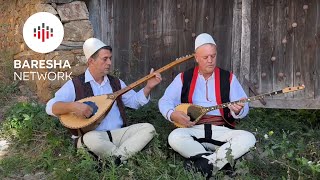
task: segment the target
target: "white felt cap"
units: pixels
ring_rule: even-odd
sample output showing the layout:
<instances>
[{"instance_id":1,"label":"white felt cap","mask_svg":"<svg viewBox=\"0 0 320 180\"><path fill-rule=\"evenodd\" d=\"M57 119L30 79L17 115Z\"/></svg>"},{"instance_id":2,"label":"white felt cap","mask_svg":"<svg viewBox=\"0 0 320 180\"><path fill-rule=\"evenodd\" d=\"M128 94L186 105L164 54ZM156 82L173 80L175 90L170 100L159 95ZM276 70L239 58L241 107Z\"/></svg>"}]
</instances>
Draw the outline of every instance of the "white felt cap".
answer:
<instances>
[{"instance_id":1,"label":"white felt cap","mask_svg":"<svg viewBox=\"0 0 320 180\"><path fill-rule=\"evenodd\" d=\"M205 44L211 44L216 45L215 41L213 40L212 36L206 33L201 33L203 34L200 34L196 37L195 42L195 50L199 47Z\"/></svg>"},{"instance_id":2,"label":"white felt cap","mask_svg":"<svg viewBox=\"0 0 320 180\"><path fill-rule=\"evenodd\" d=\"M90 38L86 40L83 45L83 49L85 56L87 60L96 52L101 48L105 46L107 46L107 45L103 43L103 42L96 38Z\"/></svg>"}]
</instances>

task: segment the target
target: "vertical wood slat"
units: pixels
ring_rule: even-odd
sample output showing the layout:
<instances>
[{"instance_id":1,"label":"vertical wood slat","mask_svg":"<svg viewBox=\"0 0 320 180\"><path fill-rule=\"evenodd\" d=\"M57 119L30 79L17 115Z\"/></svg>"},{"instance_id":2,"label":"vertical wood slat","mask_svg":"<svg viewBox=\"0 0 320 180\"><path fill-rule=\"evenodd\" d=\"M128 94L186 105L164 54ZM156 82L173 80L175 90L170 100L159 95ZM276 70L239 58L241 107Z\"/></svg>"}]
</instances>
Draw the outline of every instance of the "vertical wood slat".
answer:
<instances>
[{"instance_id":1,"label":"vertical wood slat","mask_svg":"<svg viewBox=\"0 0 320 180\"><path fill-rule=\"evenodd\" d=\"M316 82L315 83L315 99L319 101L320 99L320 2L316 0L314 0L312 4L315 8L316 6L316 15L314 16L316 20L315 21L316 32L314 36L316 44L315 46L316 50L315 57L315 64L314 77Z\"/></svg>"},{"instance_id":2,"label":"vertical wood slat","mask_svg":"<svg viewBox=\"0 0 320 180\"><path fill-rule=\"evenodd\" d=\"M131 72L131 68L130 53L130 37L131 29L130 31L131 15L130 0L129 3L125 0L117 0L116 3L117 4L116 17L117 21L115 23L118 25L115 25L115 31L117 31L117 36L115 36L115 48L117 51L117 53L113 55L116 62L116 66L115 66L120 72L120 78L122 78L128 85L131 81L132 76ZM123 32L119 31L121 30L126 30Z\"/></svg>"},{"instance_id":3,"label":"vertical wood slat","mask_svg":"<svg viewBox=\"0 0 320 180\"><path fill-rule=\"evenodd\" d=\"M178 56L183 56L194 52L194 41L195 37L192 37L192 33L195 33L196 36L195 27L192 23L196 22L196 13L194 10L195 2L192 0L177 0L177 11L176 20L178 33L177 34L178 37L177 42L178 52ZM184 63L175 68L174 69L174 75L179 73L180 72L190 68L194 66L195 64L193 60Z\"/></svg>"},{"instance_id":4,"label":"vertical wood slat","mask_svg":"<svg viewBox=\"0 0 320 180\"><path fill-rule=\"evenodd\" d=\"M229 27L232 27L233 15L233 8L234 0L229 0L227 1L223 1L225 2L224 7L226 15L224 20L225 24L224 28L226 33L224 41L224 47L226 51L224 53L223 63L225 63L227 64L223 67L227 70L232 71L232 64L231 66L233 59L231 58L232 40L232 28ZM239 76L238 73L237 76ZM250 42L249 43L250 45Z\"/></svg>"},{"instance_id":5,"label":"vertical wood slat","mask_svg":"<svg viewBox=\"0 0 320 180\"><path fill-rule=\"evenodd\" d=\"M143 60L144 58L145 63L143 68L145 73L148 73L150 66L152 69L152 62L150 58L149 45L150 40L149 38L150 34L151 20L149 11L149 7L148 0L146 0L143 2L144 6L145 20L144 24L145 23L144 27L147 28L144 30L144 34L141 34L141 38L144 39L143 47L144 55Z\"/></svg>"},{"instance_id":6,"label":"vertical wood slat","mask_svg":"<svg viewBox=\"0 0 320 180\"><path fill-rule=\"evenodd\" d=\"M242 4L242 0L235 0L233 6L233 12L232 39L231 58L232 64L231 62L232 67L231 68L234 74L239 75L240 75L240 71L241 51L241 28Z\"/></svg>"},{"instance_id":7,"label":"vertical wood slat","mask_svg":"<svg viewBox=\"0 0 320 180\"><path fill-rule=\"evenodd\" d=\"M295 52L297 48L296 45L298 38L297 27L293 27L293 23L296 23L296 1L288 1L288 19L286 20L287 36L287 44L286 48L287 56L283 59L283 63L281 65L279 69L276 73L275 76L277 79L279 84L283 87L292 85L294 66L294 60L299 57L295 57ZM277 97L278 99L283 98L294 98L293 93L289 93L279 97ZM279 73L283 73L284 74L283 78L279 77Z\"/></svg>"},{"instance_id":8,"label":"vertical wood slat","mask_svg":"<svg viewBox=\"0 0 320 180\"><path fill-rule=\"evenodd\" d=\"M144 67L144 63L145 63L142 58L144 52L142 47L143 39L140 38L141 32L142 34L144 30L140 27L143 27L144 17L144 10L142 4L143 2L140 0L136 0L138 1L130 1L129 6L128 4L129 12L129 16L131 17L127 17L130 19L128 32L129 36L129 48L127 54L128 52L128 60L130 68L129 73L130 71L130 79L127 79L131 82L135 81L138 78L144 77L146 75L141 67Z\"/></svg>"},{"instance_id":9,"label":"vertical wood slat","mask_svg":"<svg viewBox=\"0 0 320 180\"><path fill-rule=\"evenodd\" d=\"M118 0L116 2L115 0L112 7L113 7L112 13L113 15L112 23L113 27L113 40L109 43L112 43L112 48L113 50L112 55L113 53L112 64L112 69L117 75L121 74L119 67L119 65L121 61L122 58L119 52L120 52L119 43L120 39L119 38L123 36L120 36L120 32L116 30L118 29L120 25L119 20L120 22L120 14L121 12L117 10L120 8L120 4ZM109 5L108 8L110 7Z\"/></svg>"},{"instance_id":10,"label":"vertical wood slat","mask_svg":"<svg viewBox=\"0 0 320 180\"><path fill-rule=\"evenodd\" d=\"M136 3L132 1L124 1L125 6L127 10L128 16L125 16L121 18L129 20L127 22L128 24L126 25L128 28L126 33L128 34L128 39L126 39L126 45L128 47L122 50L125 55L126 53L126 61L128 62L127 67L128 65L128 70L123 72L131 72L125 75L125 77L127 82L133 82L134 79L139 77L134 76L136 75L135 71L137 67L135 66L138 59L133 55L132 46L132 41L133 37L132 37L135 30L135 20L136 14L134 14L135 5Z\"/></svg>"},{"instance_id":11,"label":"vertical wood slat","mask_svg":"<svg viewBox=\"0 0 320 180\"><path fill-rule=\"evenodd\" d=\"M162 64L164 58L163 55L163 42L162 38L163 34L162 30L163 28L163 18L162 14L163 6L163 1L156 0L152 0L149 4L149 11L148 13L150 17L149 26L149 32L150 30L149 39L149 45L148 52L149 50L150 65L151 63L154 68L158 68L154 66L157 64L161 64L159 62Z\"/></svg>"},{"instance_id":12,"label":"vertical wood slat","mask_svg":"<svg viewBox=\"0 0 320 180\"><path fill-rule=\"evenodd\" d=\"M101 40L112 47L114 47L114 23L114 16L113 11L114 13L114 8L113 6L114 2L113 0L103 1L105 0L100 0L100 10L101 14L100 19L100 24L101 34L99 35ZM116 68L115 67L115 63L112 63L112 69Z\"/></svg>"},{"instance_id":13,"label":"vertical wood slat","mask_svg":"<svg viewBox=\"0 0 320 180\"><path fill-rule=\"evenodd\" d=\"M163 2L162 17L162 49L161 53L163 58L161 64L158 64L157 69L162 67L170 63L176 58L177 58L177 49L171 47L177 47L178 45L178 40L177 42L178 37L177 24L176 20L177 21L175 17L177 12L177 1L175 0L164 0ZM161 89L165 89L169 83L171 79L175 78L174 77L174 73L173 69L170 69L163 73L163 76L166 82L165 83L161 83L158 88ZM167 80L170 79L169 81Z\"/></svg>"},{"instance_id":14,"label":"vertical wood slat","mask_svg":"<svg viewBox=\"0 0 320 180\"><path fill-rule=\"evenodd\" d=\"M242 19L241 48L241 54L240 73L240 82L243 84L245 77L248 81L249 80L250 64L250 52L251 32L251 14L252 0L243 0L242 3ZM249 93L249 89L245 86L244 85L244 89L247 94Z\"/></svg>"},{"instance_id":15,"label":"vertical wood slat","mask_svg":"<svg viewBox=\"0 0 320 180\"><path fill-rule=\"evenodd\" d=\"M259 39L260 41L259 34L259 7L259 2L257 1L253 1L252 5L251 20L251 44L250 42L251 47L250 56L253 60L250 60L250 77L249 81L253 84L254 84L254 89L255 87L259 93L259 90L258 90L261 86L261 70L260 59L261 59L259 51L259 43L260 45ZM254 96L254 94L250 93L247 94L250 96ZM240 70L240 65L239 66L239 72ZM239 62L240 63L240 59Z\"/></svg>"},{"instance_id":16,"label":"vertical wood slat","mask_svg":"<svg viewBox=\"0 0 320 180\"><path fill-rule=\"evenodd\" d=\"M100 4L100 0L86 0L85 2L89 12L89 19L91 23L94 30L94 37L98 38L99 40L101 37L101 33L102 35L100 23L101 18L100 9L101 11Z\"/></svg>"},{"instance_id":17,"label":"vertical wood slat","mask_svg":"<svg viewBox=\"0 0 320 180\"><path fill-rule=\"evenodd\" d=\"M108 43L107 40L107 32L108 34L107 27L107 23L108 19L107 21L108 16L107 9L107 2L103 0L100 0L100 26L101 32L104 32L102 33L101 34L101 38L100 38L103 42Z\"/></svg>"},{"instance_id":18,"label":"vertical wood slat","mask_svg":"<svg viewBox=\"0 0 320 180\"><path fill-rule=\"evenodd\" d=\"M105 18L100 17L103 19L101 25L105 31L105 33L102 33L102 38L104 41L106 43L112 47L113 47L114 43L114 24L113 26L114 20L114 9L113 4L114 6L114 0L110 0L106 1L101 0L101 4L106 4L101 6L101 12L104 8L105 10ZM101 17L103 15L102 13ZM104 32L103 30L102 32Z\"/></svg>"},{"instance_id":19,"label":"vertical wood slat","mask_svg":"<svg viewBox=\"0 0 320 180\"><path fill-rule=\"evenodd\" d=\"M290 7L290 1L286 0L282 1L274 1L273 8L274 13L272 22L273 26L273 39L272 54L269 61L272 65L273 81L273 89L276 90L293 85L293 79L292 75L293 71L293 62L292 52L291 48L294 41L292 37L292 33L287 33L293 30L289 21L293 21L294 17L291 17L294 13ZM273 97L275 99L282 99L293 98L293 93L291 93ZM288 41L284 44L283 41Z\"/></svg>"},{"instance_id":20,"label":"vertical wood slat","mask_svg":"<svg viewBox=\"0 0 320 180\"><path fill-rule=\"evenodd\" d=\"M307 1L298 0L295 4L295 23L297 23L297 27L295 28L296 38L294 49L295 47L293 66L294 64L293 73L292 72L293 77L294 85L304 84L307 88L303 91L298 92L293 94L294 99L304 99L314 98L314 81L312 73L314 65L313 64L313 59L308 55L315 55L315 45L310 44L314 37L311 32L315 30L313 19L311 19L306 23L307 14L308 12L303 9L303 6L306 5L310 6L309 14L313 8ZM300 76L297 76L297 72L301 74ZM311 27L309 23L312 23Z\"/></svg>"},{"instance_id":21,"label":"vertical wood slat","mask_svg":"<svg viewBox=\"0 0 320 180\"><path fill-rule=\"evenodd\" d=\"M251 37L253 38L257 38L258 40L258 53L257 57L258 61L258 64L261 68L261 73L260 75L261 79L258 92L272 92L273 90L272 85L273 77L272 70L272 66L270 62L270 60L272 56L272 46L273 42L270 38L270 34L272 34L272 28L270 22L272 14L272 4L267 4L271 2L267 1L261 1L258 3L259 15L258 24L258 37Z\"/></svg>"},{"instance_id":22,"label":"vertical wood slat","mask_svg":"<svg viewBox=\"0 0 320 180\"><path fill-rule=\"evenodd\" d=\"M297 58L295 62L296 65L294 74L295 85L301 84L305 84L306 88L305 91L300 92L295 94L295 99L314 99L317 90L315 87L317 79L315 77L317 67L316 64L319 59L316 58L317 44L316 40L317 30L317 26L315 26L317 18L316 13L317 15L317 5L318 1L313 0L311 1L299 1L298 7L297 11L300 12L296 15L301 18L297 18L298 22L298 28L302 30L299 31L299 36L301 39L297 43L298 46L297 49L300 49L300 62ZM296 75L300 72L300 76Z\"/></svg>"},{"instance_id":23,"label":"vertical wood slat","mask_svg":"<svg viewBox=\"0 0 320 180\"><path fill-rule=\"evenodd\" d=\"M213 32L211 35L213 35L216 41L218 54L217 55L217 65L222 68L227 70L231 70L231 52L232 30L231 30L233 18L232 19L233 9L233 1L229 0L225 1L215 1L214 21Z\"/></svg>"}]
</instances>

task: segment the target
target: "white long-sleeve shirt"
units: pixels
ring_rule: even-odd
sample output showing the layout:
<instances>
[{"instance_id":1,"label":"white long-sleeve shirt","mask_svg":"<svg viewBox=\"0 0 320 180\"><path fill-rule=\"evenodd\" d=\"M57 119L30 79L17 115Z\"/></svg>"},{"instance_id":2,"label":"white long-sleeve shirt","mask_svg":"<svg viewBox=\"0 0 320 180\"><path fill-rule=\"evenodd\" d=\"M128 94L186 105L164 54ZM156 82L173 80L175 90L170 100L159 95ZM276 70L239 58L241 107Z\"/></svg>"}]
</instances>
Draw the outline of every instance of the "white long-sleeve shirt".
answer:
<instances>
[{"instance_id":1,"label":"white long-sleeve shirt","mask_svg":"<svg viewBox=\"0 0 320 180\"><path fill-rule=\"evenodd\" d=\"M74 102L76 97L74 85L72 81L73 80L69 80L55 93L55 97L48 101L46 107L46 111L48 115L56 116L52 111L53 104L57 102ZM123 123L118 106L116 100L111 109L101 123L96 129L97 130L103 131L117 129L122 127ZM126 93L122 95L122 100L125 106L135 109L137 109L142 106L149 102L150 97L146 98L142 88L137 94L134 90L131 90ZM94 96L106 94L113 93L111 85L109 80L107 76L105 76L103 82L100 84L95 81L91 74L88 68L85 72L85 82L90 82ZM120 79L121 88L125 88L126 84Z\"/></svg>"},{"instance_id":2,"label":"white long-sleeve shirt","mask_svg":"<svg viewBox=\"0 0 320 180\"><path fill-rule=\"evenodd\" d=\"M215 86L215 82L214 73L206 80L199 72L195 87L192 99L193 104L205 107L213 106L217 105L216 99ZM179 73L172 82L167 88L164 94L158 103L159 109L161 113L167 120L171 121L170 117L172 113L177 105L181 104L181 92L183 84L181 78L181 73ZM242 98L248 98L235 75L233 75L232 80L230 86L230 101L236 101ZM232 116L237 119L245 117L248 113L249 109L248 103L245 103L244 107L238 115L231 111ZM214 115L221 116L219 109L206 113L209 115Z\"/></svg>"}]
</instances>

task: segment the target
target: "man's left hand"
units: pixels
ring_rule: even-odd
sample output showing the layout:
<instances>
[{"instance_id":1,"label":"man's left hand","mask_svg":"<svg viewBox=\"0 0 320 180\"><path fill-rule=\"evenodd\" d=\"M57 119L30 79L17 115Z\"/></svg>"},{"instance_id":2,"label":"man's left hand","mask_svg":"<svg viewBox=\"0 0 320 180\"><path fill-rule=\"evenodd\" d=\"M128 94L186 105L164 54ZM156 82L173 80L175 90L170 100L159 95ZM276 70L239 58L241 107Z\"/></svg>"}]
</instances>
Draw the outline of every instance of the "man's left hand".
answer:
<instances>
[{"instance_id":1,"label":"man's left hand","mask_svg":"<svg viewBox=\"0 0 320 180\"><path fill-rule=\"evenodd\" d=\"M234 103L236 104L228 105L228 108L232 111L237 115L238 115L243 108L245 104L243 103ZM246 98L242 98L240 99L244 99Z\"/></svg>"},{"instance_id":2,"label":"man's left hand","mask_svg":"<svg viewBox=\"0 0 320 180\"><path fill-rule=\"evenodd\" d=\"M161 75L159 73L155 73L153 67L150 72L150 74L154 74L155 76L147 81L146 89L147 88L151 90L152 89L162 81Z\"/></svg>"}]
</instances>

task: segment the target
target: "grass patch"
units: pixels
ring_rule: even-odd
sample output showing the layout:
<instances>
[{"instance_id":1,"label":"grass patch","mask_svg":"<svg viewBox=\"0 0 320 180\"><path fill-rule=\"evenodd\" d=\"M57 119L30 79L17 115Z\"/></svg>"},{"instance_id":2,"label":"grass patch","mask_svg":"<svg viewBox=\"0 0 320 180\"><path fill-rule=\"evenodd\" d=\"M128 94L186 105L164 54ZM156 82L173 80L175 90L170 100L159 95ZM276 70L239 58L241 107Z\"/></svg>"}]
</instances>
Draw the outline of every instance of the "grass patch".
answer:
<instances>
[{"instance_id":1,"label":"grass patch","mask_svg":"<svg viewBox=\"0 0 320 180\"><path fill-rule=\"evenodd\" d=\"M112 159L107 159L103 172L99 173L95 171L95 163L86 152L82 151L75 152L68 132L57 119L47 116L44 110L44 106L36 103L17 103L6 115L6 119L1 128L1 137L9 139L11 143L9 155L0 160L0 179L7 177L17 177L21 174L44 172L47 179L205 179L201 175L188 172L183 169L183 158L169 147L167 143L167 136L175 127L161 117L155 102L136 111L128 110L129 123L148 122L155 126L157 133L155 137L144 150L128 160L127 164L115 166ZM303 110L283 110L261 109L252 109L249 116L240 123L238 128L250 131L254 133L258 141L255 149L243 157L236 164L238 174L237 179L320 179L320 150L319 111ZM214 179L221 179L225 177L220 171Z\"/></svg>"}]
</instances>

